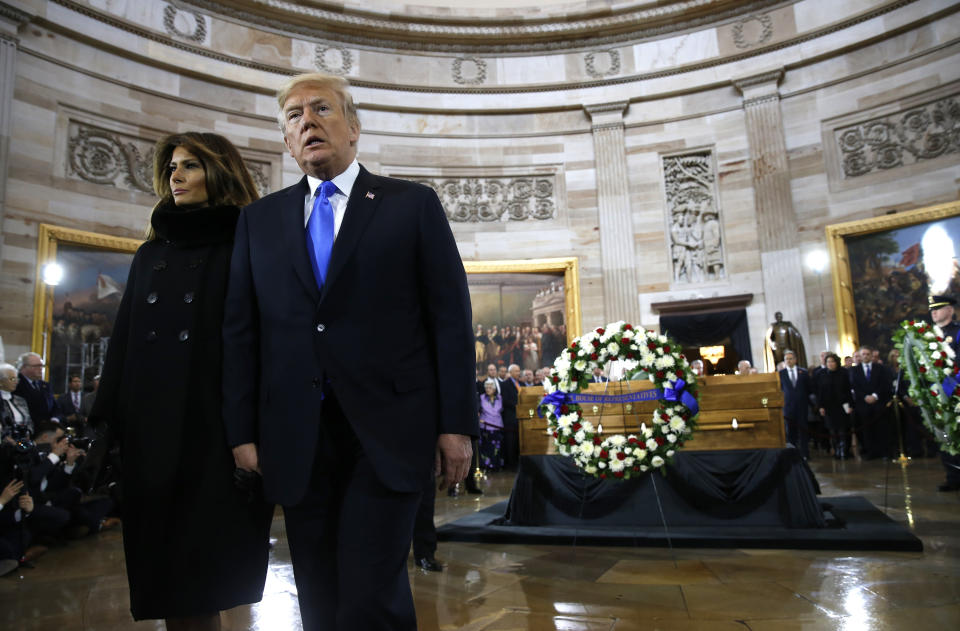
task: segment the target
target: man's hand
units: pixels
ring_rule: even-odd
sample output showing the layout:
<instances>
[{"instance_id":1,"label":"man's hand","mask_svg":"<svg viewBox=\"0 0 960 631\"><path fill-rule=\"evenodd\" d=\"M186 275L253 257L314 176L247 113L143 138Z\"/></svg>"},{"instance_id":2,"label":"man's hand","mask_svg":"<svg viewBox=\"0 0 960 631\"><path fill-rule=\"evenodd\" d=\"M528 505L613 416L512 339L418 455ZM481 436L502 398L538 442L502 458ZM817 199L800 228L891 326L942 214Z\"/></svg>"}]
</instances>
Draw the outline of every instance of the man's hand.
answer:
<instances>
[{"instance_id":1,"label":"man's hand","mask_svg":"<svg viewBox=\"0 0 960 631\"><path fill-rule=\"evenodd\" d=\"M871 394L866 396L865 395L864 400L867 404L872 404L874 403L879 399Z\"/></svg>"},{"instance_id":2,"label":"man's hand","mask_svg":"<svg viewBox=\"0 0 960 631\"><path fill-rule=\"evenodd\" d=\"M232 450L236 466L241 469L261 473L256 443L246 443L236 446Z\"/></svg>"},{"instance_id":3,"label":"man's hand","mask_svg":"<svg viewBox=\"0 0 960 631\"><path fill-rule=\"evenodd\" d=\"M66 452L66 463L69 465L74 465L80 456L84 456L87 454L84 450L77 448L72 445L68 445Z\"/></svg>"},{"instance_id":4,"label":"man's hand","mask_svg":"<svg viewBox=\"0 0 960 631\"><path fill-rule=\"evenodd\" d=\"M32 498L28 493L25 493L19 497L19 507L27 514L31 514L34 509L34 502Z\"/></svg>"},{"instance_id":5,"label":"man's hand","mask_svg":"<svg viewBox=\"0 0 960 631\"><path fill-rule=\"evenodd\" d=\"M6 486L0 494L0 504L6 505L19 493L23 486L23 482L18 480L11 480Z\"/></svg>"},{"instance_id":6,"label":"man's hand","mask_svg":"<svg viewBox=\"0 0 960 631\"><path fill-rule=\"evenodd\" d=\"M435 465L435 472L437 476L443 475L443 482L439 489L451 487L465 479L469 472L472 456L471 436L455 434L440 434L437 441Z\"/></svg>"}]
</instances>

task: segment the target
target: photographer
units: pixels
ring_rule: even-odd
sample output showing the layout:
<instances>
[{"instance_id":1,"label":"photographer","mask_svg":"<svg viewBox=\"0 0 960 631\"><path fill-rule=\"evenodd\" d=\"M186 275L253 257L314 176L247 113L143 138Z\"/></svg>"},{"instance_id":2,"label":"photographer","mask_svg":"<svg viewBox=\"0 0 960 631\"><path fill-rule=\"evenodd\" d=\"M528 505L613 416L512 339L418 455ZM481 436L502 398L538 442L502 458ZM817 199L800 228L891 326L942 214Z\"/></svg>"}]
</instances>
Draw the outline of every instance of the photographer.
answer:
<instances>
[{"instance_id":1,"label":"photographer","mask_svg":"<svg viewBox=\"0 0 960 631\"><path fill-rule=\"evenodd\" d=\"M0 577L17 569L21 559L28 560L27 549L31 539L28 530L22 527L21 522L32 514L34 507L33 499L26 493L20 493L23 489L23 482L15 479L9 481L0 492ZM31 550L30 558L34 558L46 550L36 547Z\"/></svg>"},{"instance_id":2,"label":"photographer","mask_svg":"<svg viewBox=\"0 0 960 631\"><path fill-rule=\"evenodd\" d=\"M78 538L101 530L109 513L113 508L113 502L108 498L88 498L73 484L72 476L85 452L67 441L63 428L52 422L38 423L36 430L36 443L37 453L30 471L30 490L38 502L53 508L68 511L70 523L63 533L69 538ZM106 526L114 525L114 520L110 520Z\"/></svg>"}]
</instances>

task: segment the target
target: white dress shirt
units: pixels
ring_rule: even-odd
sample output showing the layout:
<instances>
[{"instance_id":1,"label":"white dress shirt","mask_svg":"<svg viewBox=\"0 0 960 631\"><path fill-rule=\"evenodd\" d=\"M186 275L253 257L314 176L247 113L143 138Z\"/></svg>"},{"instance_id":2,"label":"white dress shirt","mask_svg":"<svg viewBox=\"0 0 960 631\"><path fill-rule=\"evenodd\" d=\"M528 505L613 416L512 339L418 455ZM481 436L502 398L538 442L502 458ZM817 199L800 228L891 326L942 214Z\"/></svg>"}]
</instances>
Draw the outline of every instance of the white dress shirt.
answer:
<instances>
[{"instance_id":1,"label":"white dress shirt","mask_svg":"<svg viewBox=\"0 0 960 631\"><path fill-rule=\"evenodd\" d=\"M353 186L360 171L359 164L355 158L344 172L334 177L331 181L337 186L338 192L329 198L334 214L334 240L338 235ZM307 175L309 189L304 202L304 226L306 227L313 208L317 190L324 181Z\"/></svg>"}]
</instances>

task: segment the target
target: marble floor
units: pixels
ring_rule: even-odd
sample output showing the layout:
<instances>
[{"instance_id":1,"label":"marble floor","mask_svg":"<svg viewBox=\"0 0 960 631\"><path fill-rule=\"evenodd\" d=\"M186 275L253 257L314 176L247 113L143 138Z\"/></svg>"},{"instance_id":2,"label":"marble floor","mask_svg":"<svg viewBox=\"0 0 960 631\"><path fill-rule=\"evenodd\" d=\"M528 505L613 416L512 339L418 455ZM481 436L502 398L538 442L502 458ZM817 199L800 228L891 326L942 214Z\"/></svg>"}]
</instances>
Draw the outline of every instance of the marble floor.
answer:
<instances>
[{"instance_id":1,"label":"marble floor","mask_svg":"<svg viewBox=\"0 0 960 631\"><path fill-rule=\"evenodd\" d=\"M441 543L437 554L448 566L442 574L409 569L421 630L706 631L893 630L960 629L960 495L935 491L944 474L938 459L914 459L904 468L879 462L835 461L821 457L811 461L825 496L862 495L913 530L924 541L924 553L711 549L653 549L649 548ZM48 551L32 569L23 569L0 579L0 630L114 630L163 629L160 622L134 623L129 616L120 532L109 532ZM280 517L274 523L274 547L263 601L255 606L237 608L224 614L224 629L300 630L291 566ZM485 482L485 496L437 497L437 523L444 523L508 497L512 478L498 473Z\"/></svg>"}]
</instances>

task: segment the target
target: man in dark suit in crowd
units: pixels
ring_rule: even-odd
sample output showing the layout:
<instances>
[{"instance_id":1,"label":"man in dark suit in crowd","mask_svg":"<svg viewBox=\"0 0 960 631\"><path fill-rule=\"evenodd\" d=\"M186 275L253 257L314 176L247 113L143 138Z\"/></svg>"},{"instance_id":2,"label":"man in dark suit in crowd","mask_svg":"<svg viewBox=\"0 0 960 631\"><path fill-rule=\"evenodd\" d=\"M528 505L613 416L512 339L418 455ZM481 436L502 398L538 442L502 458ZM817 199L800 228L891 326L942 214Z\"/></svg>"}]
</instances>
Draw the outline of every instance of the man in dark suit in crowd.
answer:
<instances>
[{"instance_id":1,"label":"man in dark suit in crowd","mask_svg":"<svg viewBox=\"0 0 960 631\"><path fill-rule=\"evenodd\" d=\"M787 441L799 449L802 458L806 460L809 456L808 431L809 397L812 391L811 382L807 371L797 365L796 354L791 350L784 350L784 356L785 368L779 371L780 386L784 396L783 414L785 423Z\"/></svg>"},{"instance_id":2,"label":"man in dark suit in crowd","mask_svg":"<svg viewBox=\"0 0 960 631\"><path fill-rule=\"evenodd\" d=\"M603 383L608 381L607 377L603 375L602 369L598 366L594 368L593 373L591 378L591 382L596 383Z\"/></svg>"},{"instance_id":3,"label":"man in dark suit in crowd","mask_svg":"<svg viewBox=\"0 0 960 631\"><path fill-rule=\"evenodd\" d=\"M84 418L88 418L95 402L100 379L100 374L93 377L92 383L93 391L83 395L80 412Z\"/></svg>"},{"instance_id":4,"label":"man in dark suit in crowd","mask_svg":"<svg viewBox=\"0 0 960 631\"><path fill-rule=\"evenodd\" d=\"M15 393L27 402L33 422L37 423L50 420L55 417L57 411L53 395L48 383L42 379L44 363L40 355L30 352L21 355L18 359L18 367L20 374L20 380L16 388Z\"/></svg>"},{"instance_id":5,"label":"man in dark suit in crowd","mask_svg":"<svg viewBox=\"0 0 960 631\"><path fill-rule=\"evenodd\" d=\"M76 375L71 375L69 382L68 391L59 396L56 400L57 413L62 422L68 425L76 427L82 431L85 424L86 416L81 413L83 393L82 390L82 380L80 376Z\"/></svg>"},{"instance_id":6,"label":"man in dark suit in crowd","mask_svg":"<svg viewBox=\"0 0 960 631\"><path fill-rule=\"evenodd\" d=\"M517 417L517 407L519 399L519 389L521 385L519 381L520 369L518 365L512 363L507 369L505 377L497 380L502 399L502 408L501 415L504 426L504 437L503 444L505 467L509 469L516 469L519 461L519 429Z\"/></svg>"},{"instance_id":7,"label":"man in dark suit in crowd","mask_svg":"<svg viewBox=\"0 0 960 631\"><path fill-rule=\"evenodd\" d=\"M929 307L931 318L935 325L939 326L943 332L944 339L948 341L955 354L955 361L960 361L960 324L954 319L956 300L950 295L931 295L929 299ZM946 492L960 490L960 455L953 455L941 450L941 460L945 470L946 480L937 487L939 491Z\"/></svg>"},{"instance_id":8,"label":"man in dark suit in crowd","mask_svg":"<svg viewBox=\"0 0 960 631\"><path fill-rule=\"evenodd\" d=\"M474 383L474 341L466 277L449 224L436 193L423 185L371 175L356 160L360 124L345 79L315 73L290 78L277 93L284 144L305 174L299 182L243 208L238 223L224 318L224 418L238 467L262 471L266 498L283 506L304 630L415 630L416 620L406 567L416 511L432 470L439 471L446 486L465 479L471 462L470 438L479 434Z\"/></svg>"},{"instance_id":9,"label":"man in dark suit in crowd","mask_svg":"<svg viewBox=\"0 0 960 631\"><path fill-rule=\"evenodd\" d=\"M872 361L872 349L863 346L858 350L862 361L848 370L852 387L859 432L863 439L862 449L868 459L893 456L893 439L892 424L885 406L892 396L892 378L884 366Z\"/></svg>"}]
</instances>

